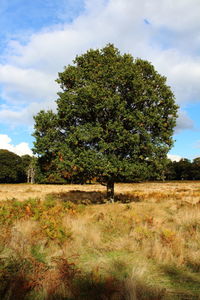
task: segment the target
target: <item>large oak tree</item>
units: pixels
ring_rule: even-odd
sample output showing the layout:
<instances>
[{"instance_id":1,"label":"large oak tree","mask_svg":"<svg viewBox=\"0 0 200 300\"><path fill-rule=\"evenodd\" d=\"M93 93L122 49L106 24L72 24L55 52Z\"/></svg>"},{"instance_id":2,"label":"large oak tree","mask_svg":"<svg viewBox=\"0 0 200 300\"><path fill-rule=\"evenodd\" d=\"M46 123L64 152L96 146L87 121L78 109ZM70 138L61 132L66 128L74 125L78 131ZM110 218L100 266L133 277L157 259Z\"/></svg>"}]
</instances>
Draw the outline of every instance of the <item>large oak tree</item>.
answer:
<instances>
[{"instance_id":1,"label":"large oak tree","mask_svg":"<svg viewBox=\"0 0 200 300\"><path fill-rule=\"evenodd\" d=\"M135 59L129 54L121 54L113 45L109 44L102 49L90 50L84 54L76 57L72 65L68 65L59 75L57 81L60 85L62 91L58 93L57 106L57 112L47 111L41 111L35 117L35 128L34 135L35 139L34 150L39 156L39 161L48 162L47 165L53 166L55 173L79 176L83 182L94 177L107 185L108 196L109 200L114 200L114 184L118 178L141 178L145 179L161 175L166 159L166 155L173 143L172 137L177 115L177 108L172 91L166 83L166 78L157 73L152 64L142 59Z\"/></svg>"}]
</instances>

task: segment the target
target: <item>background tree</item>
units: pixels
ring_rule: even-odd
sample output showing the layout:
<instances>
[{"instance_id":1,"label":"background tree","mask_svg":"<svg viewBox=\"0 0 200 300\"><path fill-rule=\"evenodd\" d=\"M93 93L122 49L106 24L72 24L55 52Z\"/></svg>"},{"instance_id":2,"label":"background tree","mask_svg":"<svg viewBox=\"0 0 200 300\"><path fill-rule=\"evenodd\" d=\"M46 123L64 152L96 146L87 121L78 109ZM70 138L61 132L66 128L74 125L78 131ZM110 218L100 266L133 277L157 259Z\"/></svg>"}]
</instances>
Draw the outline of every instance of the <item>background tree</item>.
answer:
<instances>
[{"instance_id":1,"label":"background tree","mask_svg":"<svg viewBox=\"0 0 200 300\"><path fill-rule=\"evenodd\" d=\"M21 163L22 161L21 165L23 170L23 182L26 182L27 180L27 176L29 167L31 163L32 157L30 155L26 154L27 155L22 155L21 158Z\"/></svg>"},{"instance_id":2,"label":"background tree","mask_svg":"<svg viewBox=\"0 0 200 300\"><path fill-rule=\"evenodd\" d=\"M73 176L80 174L83 182L94 177L107 185L108 197L114 200L114 183L120 176L124 178L142 178L157 177L162 173L166 160L166 155L172 145L172 136L177 114L177 107L175 103L173 94L166 84L166 78L158 74L150 63L141 59L135 59L129 54L122 55L113 45L107 45L106 48L88 51L74 60L74 65L68 65L62 73L60 73L57 81L62 89L58 94L57 107L57 113L41 111L35 118L35 127L34 136L36 140L34 144L34 151L39 154L40 159L53 163L58 173L65 170Z\"/></svg>"},{"instance_id":3,"label":"background tree","mask_svg":"<svg viewBox=\"0 0 200 300\"><path fill-rule=\"evenodd\" d=\"M183 158L178 162L176 162L175 167L176 175L176 179L179 180L188 180L192 179L192 164L190 160L185 158Z\"/></svg>"},{"instance_id":4,"label":"background tree","mask_svg":"<svg viewBox=\"0 0 200 300\"><path fill-rule=\"evenodd\" d=\"M38 166L37 168L38 162L37 164L38 160L36 157L31 157L31 159L28 166L26 170L27 178L27 183L31 183L32 184L36 182L37 180Z\"/></svg>"},{"instance_id":5,"label":"background tree","mask_svg":"<svg viewBox=\"0 0 200 300\"><path fill-rule=\"evenodd\" d=\"M200 157L196 158L195 158L192 163L191 168L191 176L193 180L200 180Z\"/></svg>"},{"instance_id":6,"label":"background tree","mask_svg":"<svg viewBox=\"0 0 200 300\"><path fill-rule=\"evenodd\" d=\"M165 179L168 180L176 180L177 178L177 163L179 163L175 161L171 161L169 158L168 161L167 165L165 169Z\"/></svg>"},{"instance_id":7,"label":"background tree","mask_svg":"<svg viewBox=\"0 0 200 300\"><path fill-rule=\"evenodd\" d=\"M198 158L196 159L192 162L188 159L187 158L183 158L179 161L169 161L169 162L165 171L166 179L169 180L187 180L198 179L198 175L200 179L199 165L200 167L200 161Z\"/></svg>"},{"instance_id":8,"label":"background tree","mask_svg":"<svg viewBox=\"0 0 200 300\"><path fill-rule=\"evenodd\" d=\"M32 159L32 157L30 155L26 154L21 156L22 164L22 168L26 171L27 171L28 167L29 166Z\"/></svg>"},{"instance_id":9,"label":"background tree","mask_svg":"<svg viewBox=\"0 0 200 300\"><path fill-rule=\"evenodd\" d=\"M57 115L50 111L45 112L41 110L35 118L36 122L35 123L35 130L34 135L36 139L34 152L39 154L38 159L36 163L37 174L36 175L36 181L40 183L62 183L66 182L64 176L62 176L63 172L66 171L58 167L58 163L59 159L61 159L60 155L59 146L61 144L62 138L58 120Z\"/></svg>"},{"instance_id":10,"label":"background tree","mask_svg":"<svg viewBox=\"0 0 200 300\"><path fill-rule=\"evenodd\" d=\"M22 164L22 160L21 157L14 153L7 150L1 149L0 150L0 183L14 183L23 182L24 180L24 172Z\"/></svg>"}]
</instances>

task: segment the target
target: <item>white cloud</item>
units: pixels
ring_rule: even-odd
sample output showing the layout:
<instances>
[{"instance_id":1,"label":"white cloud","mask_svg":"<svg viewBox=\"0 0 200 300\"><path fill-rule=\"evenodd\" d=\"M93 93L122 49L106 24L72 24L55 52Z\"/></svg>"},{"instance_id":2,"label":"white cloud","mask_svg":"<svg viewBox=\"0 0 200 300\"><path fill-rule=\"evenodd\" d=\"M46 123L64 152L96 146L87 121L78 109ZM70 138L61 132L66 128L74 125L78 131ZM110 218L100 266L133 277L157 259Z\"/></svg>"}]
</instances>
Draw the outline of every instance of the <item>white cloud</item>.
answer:
<instances>
[{"instance_id":1,"label":"white cloud","mask_svg":"<svg viewBox=\"0 0 200 300\"><path fill-rule=\"evenodd\" d=\"M0 66L0 81L3 87L1 96L10 106L0 112L1 122L5 122L8 117L10 124L24 123L28 124L32 123L32 115L38 112L42 107L46 108L46 102L50 108L55 106L53 101L57 98L56 93L60 87L53 81L58 77L56 72L62 72L64 66L71 63L77 54L83 53L90 48L102 47L110 41L123 51L131 53L135 57L141 57L149 60L155 65L156 69L168 78L168 83L172 88L179 104L184 105L189 102L200 101L200 87L199 83L200 73L200 57L197 50L200 49L200 39L199 35L200 25L199 13L200 9L200 0L184 0L180 1L166 0L161 1L155 0L151 1L145 0L138 1L134 0L112 0L108 1L100 0L96 1L86 0L85 4L86 10L70 24L61 24L56 27L48 28L38 33L31 35L27 44L23 45L18 41L10 42L4 59L5 63ZM167 38L166 31L174 32L175 38L174 43L166 49L158 39L158 31ZM183 113L179 118L177 128L192 128L192 121ZM144 19L149 20L149 25L145 24ZM184 39L185 47L181 44Z\"/></svg>"},{"instance_id":2,"label":"white cloud","mask_svg":"<svg viewBox=\"0 0 200 300\"><path fill-rule=\"evenodd\" d=\"M45 102L37 103L33 102L25 108L16 111L12 110L12 107L4 108L0 111L0 118L1 122L6 124L13 128L17 126L22 124L31 127L33 126L33 116L34 116L41 110L51 110L55 111L56 109L56 103L51 101L43 101Z\"/></svg>"},{"instance_id":3,"label":"white cloud","mask_svg":"<svg viewBox=\"0 0 200 300\"><path fill-rule=\"evenodd\" d=\"M22 155L28 154L32 156L33 154L31 150L28 145L28 143L23 142L19 144L15 145L11 144L11 139L8 135L2 134L0 134L0 149L5 149L10 151L16 153L16 154L21 156Z\"/></svg>"},{"instance_id":4,"label":"white cloud","mask_svg":"<svg viewBox=\"0 0 200 300\"><path fill-rule=\"evenodd\" d=\"M54 78L50 74L42 72L37 70L31 69L25 69L17 67L10 65L0 65L0 80L4 85L4 89L3 98L10 102L23 102L27 103L29 101L41 101L41 99L52 99L52 95L54 96L58 88Z\"/></svg>"},{"instance_id":5,"label":"white cloud","mask_svg":"<svg viewBox=\"0 0 200 300\"><path fill-rule=\"evenodd\" d=\"M154 57L154 63L156 67L163 75L167 76L168 80L168 84L171 86L176 97L177 101L180 105L189 102L193 102L200 101L200 87L199 83L200 73L200 57L191 56L181 53L176 49L169 49L171 50L166 50L159 53L155 59Z\"/></svg>"},{"instance_id":6,"label":"white cloud","mask_svg":"<svg viewBox=\"0 0 200 300\"><path fill-rule=\"evenodd\" d=\"M193 121L189 118L186 112L187 111L179 111L179 114L177 120L177 124L175 130L176 133L178 133L183 130L190 129L194 129L194 125Z\"/></svg>"},{"instance_id":7,"label":"white cloud","mask_svg":"<svg viewBox=\"0 0 200 300\"><path fill-rule=\"evenodd\" d=\"M199 12L200 10L200 4L199 0L180 0L176 1L172 0L168 0L156 1L157 0L150 1L146 0L145 3L146 11L151 21L157 26L163 26L168 28L174 31L183 32L186 36L190 32L195 32L193 31L199 32L200 26Z\"/></svg>"},{"instance_id":8,"label":"white cloud","mask_svg":"<svg viewBox=\"0 0 200 300\"><path fill-rule=\"evenodd\" d=\"M181 156L177 155L168 154L167 157L172 161L176 161L177 162L181 160L183 158Z\"/></svg>"}]
</instances>

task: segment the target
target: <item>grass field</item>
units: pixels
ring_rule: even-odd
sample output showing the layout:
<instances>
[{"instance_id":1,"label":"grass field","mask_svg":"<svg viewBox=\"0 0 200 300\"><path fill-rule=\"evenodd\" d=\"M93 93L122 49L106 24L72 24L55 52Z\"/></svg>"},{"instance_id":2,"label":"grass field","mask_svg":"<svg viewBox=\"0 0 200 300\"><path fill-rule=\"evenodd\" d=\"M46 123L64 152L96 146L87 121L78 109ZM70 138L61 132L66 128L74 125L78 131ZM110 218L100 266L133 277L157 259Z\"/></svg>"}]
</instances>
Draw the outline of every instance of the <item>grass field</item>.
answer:
<instances>
[{"instance_id":1,"label":"grass field","mask_svg":"<svg viewBox=\"0 0 200 300\"><path fill-rule=\"evenodd\" d=\"M135 300L150 299L154 300L165 299L200 299L200 182L167 182L161 183L116 184L116 203L108 204L105 200L105 187L97 184L91 185L30 185L24 184L14 185L0 184L0 299L23 299L49 299L91 299Z\"/></svg>"}]
</instances>

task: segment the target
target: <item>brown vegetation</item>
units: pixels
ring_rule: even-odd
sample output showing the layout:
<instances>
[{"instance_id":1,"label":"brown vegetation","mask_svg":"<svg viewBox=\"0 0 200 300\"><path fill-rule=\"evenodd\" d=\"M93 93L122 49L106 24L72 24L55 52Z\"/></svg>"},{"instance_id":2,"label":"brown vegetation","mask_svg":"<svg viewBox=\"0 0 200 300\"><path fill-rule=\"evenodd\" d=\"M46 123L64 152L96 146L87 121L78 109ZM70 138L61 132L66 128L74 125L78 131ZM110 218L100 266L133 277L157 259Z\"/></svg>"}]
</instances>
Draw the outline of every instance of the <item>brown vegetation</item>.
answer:
<instances>
[{"instance_id":1,"label":"brown vegetation","mask_svg":"<svg viewBox=\"0 0 200 300\"><path fill-rule=\"evenodd\" d=\"M0 274L0 299L126 299L153 299L199 299L200 285L200 182L175 183L168 183L118 184L116 188L117 199L124 201L113 204L104 203L104 187L97 185L72 185L68 186L34 185L0 185L0 189L4 197L0 203L0 220L1 226L0 241L0 259L1 263Z\"/></svg>"}]
</instances>

